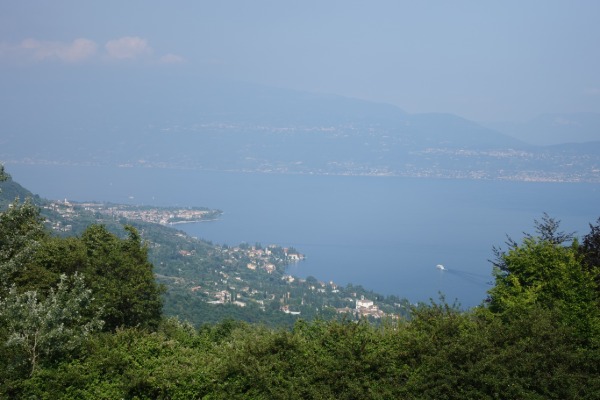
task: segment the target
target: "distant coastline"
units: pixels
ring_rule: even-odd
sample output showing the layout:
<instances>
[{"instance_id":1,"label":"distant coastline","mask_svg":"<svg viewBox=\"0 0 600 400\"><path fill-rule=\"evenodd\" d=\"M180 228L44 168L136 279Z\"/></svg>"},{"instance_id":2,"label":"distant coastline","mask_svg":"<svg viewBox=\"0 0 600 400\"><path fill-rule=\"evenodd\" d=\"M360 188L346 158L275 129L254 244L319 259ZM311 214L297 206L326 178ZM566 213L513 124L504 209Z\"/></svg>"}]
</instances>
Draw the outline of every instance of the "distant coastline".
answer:
<instances>
[{"instance_id":1,"label":"distant coastline","mask_svg":"<svg viewBox=\"0 0 600 400\"><path fill-rule=\"evenodd\" d=\"M210 168L204 168L200 166L159 163L147 163L143 166L133 164L129 165L114 165L96 162L95 163L71 161L69 162L25 159L17 160L4 160L4 165L42 165L62 167L124 168L131 169L138 167L171 170L194 170L200 172L205 172L261 174L336 176L379 177L396 177L422 179L445 179L468 180L501 181L544 183L600 183L600 170L593 168L583 168L571 171L561 170L550 171L538 169L525 170L521 169L510 170L498 169L454 169L426 167L412 168L407 170L391 168L371 168L367 166L351 165L340 168L331 168L327 169L317 168L299 169L293 164L274 167L222 169ZM507 160L520 158L511 153L505 156ZM560 162L569 164L572 160L565 159ZM459 150L452 153L461 154Z\"/></svg>"},{"instance_id":2,"label":"distant coastline","mask_svg":"<svg viewBox=\"0 0 600 400\"><path fill-rule=\"evenodd\" d=\"M181 221L169 222L165 224L167 225L176 225L187 224L196 223L211 222L218 221L218 218L213 218L211 219L207 219L191 220Z\"/></svg>"},{"instance_id":3,"label":"distant coastline","mask_svg":"<svg viewBox=\"0 0 600 400\"><path fill-rule=\"evenodd\" d=\"M80 202L70 201L66 200L52 201L47 207L57 212L62 215L67 214L72 214L77 208L115 218L123 218L151 223L155 223L167 226L180 224L201 222L214 221L222 214L222 210L217 210L200 207L187 208L144 206L140 206L99 202Z\"/></svg>"}]
</instances>

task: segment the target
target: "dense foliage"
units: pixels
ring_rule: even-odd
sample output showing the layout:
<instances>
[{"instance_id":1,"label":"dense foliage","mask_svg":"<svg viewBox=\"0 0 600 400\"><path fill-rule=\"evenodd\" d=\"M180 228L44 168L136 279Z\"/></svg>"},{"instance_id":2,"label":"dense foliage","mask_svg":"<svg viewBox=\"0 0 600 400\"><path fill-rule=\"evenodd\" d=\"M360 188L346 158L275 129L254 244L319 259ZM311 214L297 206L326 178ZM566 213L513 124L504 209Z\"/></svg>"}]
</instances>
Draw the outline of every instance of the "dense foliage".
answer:
<instances>
[{"instance_id":1,"label":"dense foliage","mask_svg":"<svg viewBox=\"0 0 600 400\"><path fill-rule=\"evenodd\" d=\"M38 370L30 376L3 386L4 393L44 398L116 398L179 399L202 398L225 399L236 398L287 399L361 399L375 398L518 399L595 399L600 391L598 349L572 340L574 332L559 321L553 311L535 307L506 322L484 309L465 313L443 303L414 309L412 320L375 326L367 322L333 321L297 322L293 330L275 330L233 321L227 321L197 330L176 320L165 320L156 333L131 329L118 330L114 333L101 333L87 340L78 356Z\"/></svg>"},{"instance_id":2,"label":"dense foliage","mask_svg":"<svg viewBox=\"0 0 600 400\"><path fill-rule=\"evenodd\" d=\"M0 374L0 380L22 377L24 373L34 374L38 368L47 366L74 355L88 336L97 330L112 332L119 328L133 327L150 331L157 329L161 316L161 288L155 281L145 248L134 228L126 227L129 237L121 239L110 233L102 226L92 225L78 238L61 238L50 235L45 229L38 209L28 201L21 203L15 201L6 212L0 213L0 341L3 345L0 349L0 357L4 364Z\"/></svg>"},{"instance_id":3,"label":"dense foliage","mask_svg":"<svg viewBox=\"0 0 600 400\"><path fill-rule=\"evenodd\" d=\"M0 216L0 398L95 399L219 399L244 398L267 399L596 399L600 398L600 267L597 262L600 239L600 220L580 242L559 231L559 222L547 216L535 224L536 234L526 235L520 244L511 240L507 251L497 251L495 283L485 304L465 312L443 300L412 307L408 318L386 320L376 325L364 320L299 320L290 328L274 329L233 319L197 326L161 315L161 289L154 280L147 250L135 228L125 227L126 237L118 237L100 225L90 225L80 236L60 238L49 234L44 228L38 210L29 202L14 204Z\"/></svg>"}]
</instances>

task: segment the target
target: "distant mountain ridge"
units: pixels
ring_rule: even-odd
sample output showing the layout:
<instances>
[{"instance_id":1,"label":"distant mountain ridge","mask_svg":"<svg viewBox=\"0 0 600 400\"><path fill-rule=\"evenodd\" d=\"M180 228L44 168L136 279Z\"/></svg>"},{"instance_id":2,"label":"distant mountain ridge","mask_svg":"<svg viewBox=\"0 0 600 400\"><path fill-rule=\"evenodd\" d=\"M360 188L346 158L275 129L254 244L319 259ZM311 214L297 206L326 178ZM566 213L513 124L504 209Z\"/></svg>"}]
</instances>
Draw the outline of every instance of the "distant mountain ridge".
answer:
<instances>
[{"instance_id":1,"label":"distant mountain ridge","mask_svg":"<svg viewBox=\"0 0 600 400\"><path fill-rule=\"evenodd\" d=\"M600 155L585 147L565 152L559 147L545 148L524 143L511 136L454 115L437 113L409 114L395 106L330 95L308 93L249 84L205 80L190 74L144 76L108 74L86 75L81 72L66 85L59 81L3 83L4 92L0 96L1 143L0 162L56 163L76 165L144 166L254 172L363 175L387 175L423 177L572 181L600 181ZM49 95L33 98L29 96L36 85L43 85ZM99 80L104 84L97 90Z\"/></svg>"},{"instance_id":2,"label":"distant mountain ridge","mask_svg":"<svg viewBox=\"0 0 600 400\"><path fill-rule=\"evenodd\" d=\"M481 149L492 148L527 148L527 144L513 137L488 128L486 128L477 123L452 114L430 113L414 114L407 117L407 120L422 133L425 133L427 140L432 144L438 146L444 146L456 148L477 148Z\"/></svg>"},{"instance_id":3,"label":"distant mountain ridge","mask_svg":"<svg viewBox=\"0 0 600 400\"><path fill-rule=\"evenodd\" d=\"M529 143L542 146L555 145L574 143L600 142L600 113L561 113L559 114L543 114L531 120L521 123L489 123L484 125L512 136L518 137Z\"/></svg>"}]
</instances>

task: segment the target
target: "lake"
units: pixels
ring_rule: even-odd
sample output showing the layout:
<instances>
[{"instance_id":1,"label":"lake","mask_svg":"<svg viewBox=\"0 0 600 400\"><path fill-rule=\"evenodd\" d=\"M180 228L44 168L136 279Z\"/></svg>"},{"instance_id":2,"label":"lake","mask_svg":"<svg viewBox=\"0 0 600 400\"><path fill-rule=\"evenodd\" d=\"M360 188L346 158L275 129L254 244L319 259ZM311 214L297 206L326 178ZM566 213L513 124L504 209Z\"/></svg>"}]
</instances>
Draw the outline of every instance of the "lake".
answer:
<instances>
[{"instance_id":1,"label":"lake","mask_svg":"<svg viewBox=\"0 0 600 400\"><path fill-rule=\"evenodd\" d=\"M320 280L359 285L383 294L394 294L414 302L438 298L442 292L448 301L456 299L466 308L484 301L491 280L492 246L503 246L507 235L520 240L523 231L532 232L533 220L541 218L543 211L562 221L563 230L585 235L589 230L588 224L600 217L600 185L580 183L545 183L337 176L254 174L142 168L48 166L10 164L5 166L14 179L35 193L50 199L91 200L162 206L204 206L223 210L225 214L217 221L177 226L189 234L220 244L259 243L294 247L307 256L306 260L290 266L289 272L300 277L313 276ZM447 270L437 270L436 264L443 264Z\"/></svg>"}]
</instances>

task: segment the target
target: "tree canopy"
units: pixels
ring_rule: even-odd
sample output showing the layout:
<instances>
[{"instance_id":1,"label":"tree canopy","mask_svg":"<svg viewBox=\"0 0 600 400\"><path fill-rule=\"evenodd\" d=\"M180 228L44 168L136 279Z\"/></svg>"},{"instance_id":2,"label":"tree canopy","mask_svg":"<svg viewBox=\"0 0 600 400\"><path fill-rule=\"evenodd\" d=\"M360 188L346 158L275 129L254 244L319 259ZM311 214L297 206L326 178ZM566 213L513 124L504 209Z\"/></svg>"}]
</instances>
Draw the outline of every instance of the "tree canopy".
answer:
<instances>
[{"instance_id":1,"label":"tree canopy","mask_svg":"<svg viewBox=\"0 0 600 400\"><path fill-rule=\"evenodd\" d=\"M510 240L507 251L497 251L494 273L495 283L489 292L488 302L465 312L443 300L412 306L408 318L388 319L378 325L346 319L305 321L299 320L292 329L274 329L233 320L196 327L176 319L163 319L161 312L161 287L156 284L145 246L137 230L127 225L124 238L114 235L101 225L90 225L79 237L56 238L45 230L38 210L29 202L16 202L0 215L0 398L34 398L221 399L242 398L265 399L381 399L385 398L440 399L597 399L600 392L600 300L599 279L600 218L581 241L560 231L560 223L546 215L534 224L535 234L526 234L520 243Z\"/></svg>"},{"instance_id":2,"label":"tree canopy","mask_svg":"<svg viewBox=\"0 0 600 400\"><path fill-rule=\"evenodd\" d=\"M127 227L128 237L122 239L108 232L104 226L91 225L81 237L63 238L52 236L46 231L38 209L29 201L21 203L17 200L4 212L0 213L0 341L0 356L6 363L4 372L9 376L27 370L33 373L39 367L71 354L91 332L101 329L109 332L130 327L156 331L162 315L161 288L154 279L152 265L147 258L147 250L134 227Z\"/></svg>"}]
</instances>

